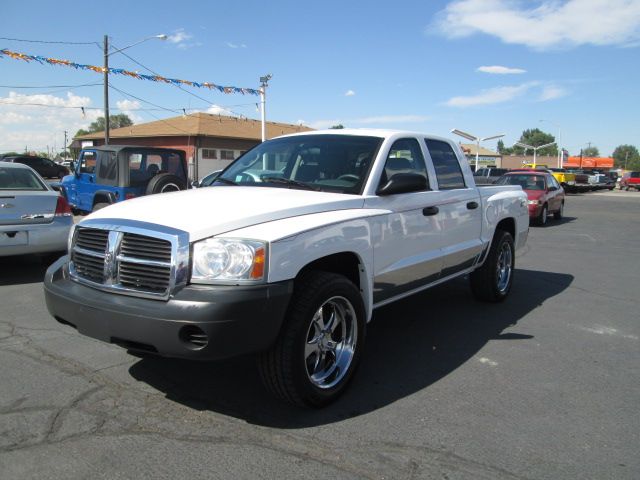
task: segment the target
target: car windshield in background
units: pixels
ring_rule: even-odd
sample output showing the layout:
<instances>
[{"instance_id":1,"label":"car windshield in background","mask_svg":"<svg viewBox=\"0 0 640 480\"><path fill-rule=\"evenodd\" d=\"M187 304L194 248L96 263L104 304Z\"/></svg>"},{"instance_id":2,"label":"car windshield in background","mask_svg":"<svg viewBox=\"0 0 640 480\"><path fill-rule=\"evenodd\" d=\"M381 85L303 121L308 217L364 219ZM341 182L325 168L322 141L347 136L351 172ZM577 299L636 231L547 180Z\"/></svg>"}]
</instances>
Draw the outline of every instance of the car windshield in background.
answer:
<instances>
[{"instance_id":1,"label":"car windshield in background","mask_svg":"<svg viewBox=\"0 0 640 480\"><path fill-rule=\"evenodd\" d=\"M260 144L240 157L223 172L214 183L259 186L305 189L342 193L357 194L361 193L372 163L382 142L382 138L367 136L333 135L316 135L310 134L276 139Z\"/></svg>"},{"instance_id":2,"label":"car windshield in background","mask_svg":"<svg viewBox=\"0 0 640 480\"><path fill-rule=\"evenodd\" d=\"M47 190L46 186L42 183L32 171L25 168L4 168L0 167L0 190L20 190L43 191Z\"/></svg>"},{"instance_id":3,"label":"car windshield in background","mask_svg":"<svg viewBox=\"0 0 640 480\"><path fill-rule=\"evenodd\" d=\"M631 172L630 177L633 178L640 178L640 172Z\"/></svg>"},{"instance_id":4,"label":"car windshield in background","mask_svg":"<svg viewBox=\"0 0 640 480\"><path fill-rule=\"evenodd\" d=\"M523 190L545 190L545 184L544 177L539 175L516 175L512 174L502 176L496 183L499 185L517 185L521 186Z\"/></svg>"}]
</instances>

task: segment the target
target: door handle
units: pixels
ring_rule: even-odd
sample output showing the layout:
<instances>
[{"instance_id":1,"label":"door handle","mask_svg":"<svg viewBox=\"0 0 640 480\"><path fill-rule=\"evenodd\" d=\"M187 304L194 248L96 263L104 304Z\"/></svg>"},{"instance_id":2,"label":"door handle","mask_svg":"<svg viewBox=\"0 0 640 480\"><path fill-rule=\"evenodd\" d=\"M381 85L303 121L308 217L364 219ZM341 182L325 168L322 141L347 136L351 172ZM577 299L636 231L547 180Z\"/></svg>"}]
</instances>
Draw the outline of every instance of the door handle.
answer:
<instances>
[{"instance_id":1,"label":"door handle","mask_svg":"<svg viewBox=\"0 0 640 480\"><path fill-rule=\"evenodd\" d=\"M422 212L424 216L431 216L435 215L439 213L439 208L436 206L430 206L432 207L427 207L423 208Z\"/></svg>"},{"instance_id":2,"label":"door handle","mask_svg":"<svg viewBox=\"0 0 640 480\"><path fill-rule=\"evenodd\" d=\"M466 206L467 206L467 209L472 210L478 208L478 203L474 201L470 201L472 202L468 202Z\"/></svg>"}]
</instances>

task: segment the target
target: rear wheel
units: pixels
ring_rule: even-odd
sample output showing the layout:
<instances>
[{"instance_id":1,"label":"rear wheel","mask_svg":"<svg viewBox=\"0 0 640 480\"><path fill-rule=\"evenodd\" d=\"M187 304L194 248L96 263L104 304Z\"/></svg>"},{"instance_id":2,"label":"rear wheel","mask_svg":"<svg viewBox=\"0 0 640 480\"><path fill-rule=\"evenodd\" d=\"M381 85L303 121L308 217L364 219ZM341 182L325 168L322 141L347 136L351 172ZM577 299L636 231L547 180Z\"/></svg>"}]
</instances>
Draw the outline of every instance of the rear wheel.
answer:
<instances>
[{"instance_id":1,"label":"rear wheel","mask_svg":"<svg viewBox=\"0 0 640 480\"><path fill-rule=\"evenodd\" d=\"M307 272L298 281L280 335L272 349L260 356L259 367L263 383L274 395L290 403L311 407L321 407L337 399L346 388L359 362L365 338L365 310L361 295L357 287L344 276L326 272Z\"/></svg>"},{"instance_id":2,"label":"rear wheel","mask_svg":"<svg viewBox=\"0 0 640 480\"><path fill-rule=\"evenodd\" d=\"M510 233L503 230L496 230L488 255L483 265L471 273L470 278L470 283L472 292L476 299L483 301L494 302L499 302L504 300L507 296L512 286L515 261L514 241Z\"/></svg>"}]
</instances>

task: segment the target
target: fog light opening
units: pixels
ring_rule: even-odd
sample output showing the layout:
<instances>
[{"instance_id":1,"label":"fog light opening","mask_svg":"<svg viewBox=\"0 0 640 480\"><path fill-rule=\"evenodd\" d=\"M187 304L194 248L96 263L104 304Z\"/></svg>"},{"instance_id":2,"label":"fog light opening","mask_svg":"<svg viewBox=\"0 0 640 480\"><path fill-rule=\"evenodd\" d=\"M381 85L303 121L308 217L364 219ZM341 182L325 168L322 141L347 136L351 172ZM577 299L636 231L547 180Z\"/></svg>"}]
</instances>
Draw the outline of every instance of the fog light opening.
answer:
<instances>
[{"instance_id":1,"label":"fog light opening","mask_svg":"<svg viewBox=\"0 0 640 480\"><path fill-rule=\"evenodd\" d=\"M206 347L208 343L208 336L203 330L196 326L192 325L186 325L181 328L179 332L179 337L182 342L188 346L186 347L193 349L198 350Z\"/></svg>"}]
</instances>

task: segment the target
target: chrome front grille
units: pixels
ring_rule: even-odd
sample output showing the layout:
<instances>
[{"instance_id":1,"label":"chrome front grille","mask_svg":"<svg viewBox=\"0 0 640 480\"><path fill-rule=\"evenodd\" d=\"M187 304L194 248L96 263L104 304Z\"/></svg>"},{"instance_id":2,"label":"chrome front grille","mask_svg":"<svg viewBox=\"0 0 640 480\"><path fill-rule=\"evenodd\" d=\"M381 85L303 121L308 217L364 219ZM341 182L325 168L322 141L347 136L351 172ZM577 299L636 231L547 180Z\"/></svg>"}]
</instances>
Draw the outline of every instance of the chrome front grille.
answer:
<instances>
[{"instance_id":1,"label":"chrome front grille","mask_svg":"<svg viewBox=\"0 0 640 480\"><path fill-rule=\"evenodd\" d=\"M167 299L176 288L186 285L188 263L188 237L185 232L159 227L158 231L140 227L134 222L129 222L125 225L102 225L97 221L88 221L77 227L72 243L71 250L70 274L74 280L101 289L128 295Z\"/></svg>"}]
</instances>

